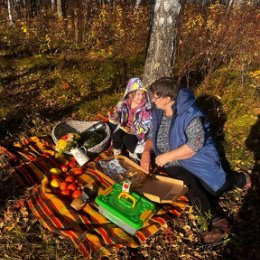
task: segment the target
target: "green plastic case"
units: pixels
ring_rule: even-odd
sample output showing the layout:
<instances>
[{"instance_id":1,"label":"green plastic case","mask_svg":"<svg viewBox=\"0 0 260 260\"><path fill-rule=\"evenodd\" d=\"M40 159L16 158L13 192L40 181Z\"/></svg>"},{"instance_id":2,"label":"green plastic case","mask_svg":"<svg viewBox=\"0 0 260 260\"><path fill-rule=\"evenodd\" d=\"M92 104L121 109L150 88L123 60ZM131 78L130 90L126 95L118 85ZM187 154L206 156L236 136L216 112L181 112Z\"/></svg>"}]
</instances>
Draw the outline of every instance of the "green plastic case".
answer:
<instances>
[{"instance_id":1,"label":"green plastic case","mask_svg":"<svg viewBox=\"0 0 260 260\"><path fill-rule=\"evenodd\" d=\"M99 207L99 212L115 224L119 226L123 229L128 233L132 235L138 230L141 229L144 225L151 217L154 213L155 209L155 204L149 200L134 192L126 192L122 191L122 185L118 183L115 183L102 194L96 197L95 201Z\"/></svg>"}]
</instances>

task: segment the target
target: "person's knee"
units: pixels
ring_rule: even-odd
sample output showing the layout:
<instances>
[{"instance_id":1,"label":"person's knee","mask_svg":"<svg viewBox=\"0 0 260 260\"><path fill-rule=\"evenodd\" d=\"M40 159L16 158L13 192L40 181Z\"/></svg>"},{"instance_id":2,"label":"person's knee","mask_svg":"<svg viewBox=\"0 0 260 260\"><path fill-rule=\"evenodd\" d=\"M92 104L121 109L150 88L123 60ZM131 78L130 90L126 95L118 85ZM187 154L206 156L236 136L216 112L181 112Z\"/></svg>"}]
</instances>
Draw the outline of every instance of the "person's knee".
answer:
<instances>
[{"instance_id":1,"label":"person's knee","mask_svg":"<svg viewBox=\"0 0 260 260\"><path fill-rule=\"evenodd\" d=\"M120 132L121 131L116 130L118 131L115 131L112 135L112 140L115 142L122 142L123 138Z\"/></svg>"},{"instance_id":2,"label":"person's knee","mask_svg":"<svg viewBox=\"0 0 260 260\"><path fill-rule=\"evenodd\" d=\"M124 146L132 153L136 152L135 151L136 146L138 141L137 138L132 137L128 135L124 135L126 136L123 136L122 141Z\"/></svg>"}]
</instances>

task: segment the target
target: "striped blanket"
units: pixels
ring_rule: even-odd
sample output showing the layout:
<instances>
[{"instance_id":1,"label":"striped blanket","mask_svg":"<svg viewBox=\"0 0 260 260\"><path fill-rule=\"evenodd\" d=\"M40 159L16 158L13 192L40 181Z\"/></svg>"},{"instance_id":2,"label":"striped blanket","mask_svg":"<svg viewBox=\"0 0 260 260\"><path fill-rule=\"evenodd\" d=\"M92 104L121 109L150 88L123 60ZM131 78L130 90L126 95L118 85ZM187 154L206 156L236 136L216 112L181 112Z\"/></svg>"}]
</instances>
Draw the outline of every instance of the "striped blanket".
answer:
<instances>
[{"instance_id":1,"label":"striped blanket","mask_svg":"<svg viewBox=\"0 0 260 260\"><path fill-rule=\"evenodd\" d=\"M96 259L102 256L107 256L112 254L118 249L125 246L134 248L145 242L148 238L162 228L166 228L168 220L180 215L187 202L184 197L173 206L164 206L158 209L155 216L151 218L144 228L136 232L134 236L129 235L120 228L109 221L98 212L98 208L94 201L86 204L82 210L76 211L70 206L70 202L56 194L49 189L47 174L50 168L57 166L61 163L60 159L55 157L54 145L49 137L37 138L39 137L33 137L13 146L9 151L10 162L15 168L14 176L18 183L20 188L36 185L30 196L29 205L33 213L44 227L51 231L56 233L69 240L88 258L92 258ZM78 176L78 180L83 186L95 183L98 187L98 194L110 186L113 181L103 177L105 176L95 168L95 163L91 162L85 169L84 173ZM95 160L103 159L108 155L103 153Z\"/></svg>"}]
</instances>

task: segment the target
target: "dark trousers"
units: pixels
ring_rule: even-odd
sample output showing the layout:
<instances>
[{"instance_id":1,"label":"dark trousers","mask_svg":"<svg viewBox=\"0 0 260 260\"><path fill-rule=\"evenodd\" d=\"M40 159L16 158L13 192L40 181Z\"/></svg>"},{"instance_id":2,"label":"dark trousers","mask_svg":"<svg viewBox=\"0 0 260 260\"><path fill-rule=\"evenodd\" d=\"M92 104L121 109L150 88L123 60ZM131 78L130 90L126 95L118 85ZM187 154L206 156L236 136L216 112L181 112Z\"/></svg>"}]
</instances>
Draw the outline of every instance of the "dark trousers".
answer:
<instances>
[{"instance_id":1,"label":"dark trousers","mask_svg":"<svg viewBox=\"0 0 260 260\"><path fill-rule=\"evenodd\" d=\"M218 215L217 210L217 202L220 195L224 192L232 189L236 187L241 187L241 188L245 185L246 179L244 174L240 173L231 173L227 174L226 182L224 184L217 192L215 192L209 188L206 184L201 181L194 175L182 167L180 166L174 166L167 168L165 168L166 172L172 177L176 179L182 180L189 189L186 194L190 201L193 206L204 215L210 211L213 216Z\"/></svg>"},{"instance_id":2,"label":"dark trousers","mask_svg":"<svg viewBox=\"0 0 260 260\"><path fill-rule=\"evenodd\" d=\"M138 138L134 135L126 133L126 132L121 129L117 129L112 135L112 137L113 147L116 149L120 149L124 148L128 149L131 153L134 153L136 147L138 142Z\"/></svg>"},{"instance_id":3,"label":"dark trousers","mask_svg":"<svg viewBox=\"0 0 260 260\"><path fill-rule=\"evenodd\" d=\"M165 168L166 172L170 175L169 176L183 181L186 186L188 187L188 191L186 194L191 203L197 211L198 211L205 215L205 213L206 213L210 211L214 216L216 213L216 198L205 189L203 184L200 182L198 178L188 171L182 167L178 166L173 166L171 167Z\"/></svg>"}]
</instances>

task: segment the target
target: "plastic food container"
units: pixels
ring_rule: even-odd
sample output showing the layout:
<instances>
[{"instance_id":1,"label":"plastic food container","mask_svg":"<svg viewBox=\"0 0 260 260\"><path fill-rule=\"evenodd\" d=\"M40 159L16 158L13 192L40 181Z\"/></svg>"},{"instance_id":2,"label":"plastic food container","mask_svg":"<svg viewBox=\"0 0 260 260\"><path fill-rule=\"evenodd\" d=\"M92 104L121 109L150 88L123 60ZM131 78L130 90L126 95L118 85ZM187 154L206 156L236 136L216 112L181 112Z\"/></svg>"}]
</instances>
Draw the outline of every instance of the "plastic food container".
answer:
<instances>
[{"instance_id":1,"label":"plastic food container","mask_svg":"<svg viewBox=\"0 0 260 260\"><path fill-rule=\"evenodd\" d=\"M137 230L141 229L144 225L153 215L155 211L155 204L149 200L134 192L130 192L130 193L122 191L122 185L118 183L115 183L102 194L96 197L95 201L99 207L99 212L108 219L115 224L120 227L128 233L134 235Z\"/></svg>"}]
</instances>

